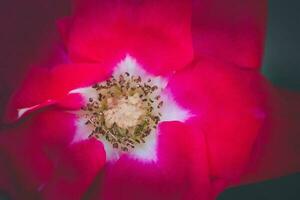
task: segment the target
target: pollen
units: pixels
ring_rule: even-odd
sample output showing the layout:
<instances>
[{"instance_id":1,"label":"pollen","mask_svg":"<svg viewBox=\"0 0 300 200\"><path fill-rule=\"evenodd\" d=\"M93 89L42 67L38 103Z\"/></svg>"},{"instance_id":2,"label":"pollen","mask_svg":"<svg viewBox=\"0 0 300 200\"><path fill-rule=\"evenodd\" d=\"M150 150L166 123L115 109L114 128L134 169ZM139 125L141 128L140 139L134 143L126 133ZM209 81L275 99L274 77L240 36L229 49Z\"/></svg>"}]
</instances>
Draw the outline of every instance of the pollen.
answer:
<instances>
[{"instance_id":1,"label":"pollen","mask_svg":"<svg viewBox=\"0 0 300 200\"><path fill-rule=\"evenodd\" d=\"M101 140L106 140L111 144L113 148L126 152L132 150L139 144L145 143L152 130L156 128L161 116L160 110L163 105L163 101L160 100L160 95L161 88L154 84L150 77L144 80L139 76L131 75L127 72L116 77L112 76L106 81L93 85L92 88L97 92L97 98L90 98L86 106L82 107L86 120L86 125L92 127L92 131L89 136Z\"/></svg>"},{"instance_id":2,"label":"pollen","mask_svg":"<svg viewBox=\"0 0 300 200\"><path fill-rule=\"evenodd\" d=\"M143 107L143 103L141 99L139 98L138 94L133 95L127 98L123 97L119 99L113 98L109 98L107 102L108 102L108 109L104 111L103 112L106 126L110 128L112 127L115 122L118 127L125 129L128 129L137 125L139 125L138 124L140 120L146 113Z\"/></svg>"}]
</instances>

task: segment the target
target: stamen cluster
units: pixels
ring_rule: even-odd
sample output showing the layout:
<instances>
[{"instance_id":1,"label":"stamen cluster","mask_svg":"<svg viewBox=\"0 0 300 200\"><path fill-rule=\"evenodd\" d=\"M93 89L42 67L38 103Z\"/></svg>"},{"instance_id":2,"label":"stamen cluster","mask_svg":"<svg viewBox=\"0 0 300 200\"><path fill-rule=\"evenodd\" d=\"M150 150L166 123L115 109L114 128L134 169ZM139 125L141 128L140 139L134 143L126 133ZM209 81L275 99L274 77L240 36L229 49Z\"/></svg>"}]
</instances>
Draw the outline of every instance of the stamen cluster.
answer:
<instances>
[{"instance_id":1,"label":"stamen cluster","mask_svg":"<svg viewBox=\"0 0 300 200\"><path fill-rule=\"evenodd\" d=\"M110 143L115 148L125 152L133 149L137 145L145 142L146 137L150 135L152 130L156 128L161 116L160 110L163 105L163 101L160 100L160 88L152 82L151 78L144 80L139 76L130 75L127 71L126 73L116 76L118 77L113 76L109 79L103 82L95 84L92 88L97 91L97 98L90 98L88 104L81 109L85 112L86 119L87 117L86 125L90 125L94 128L89 137L94 137L98 139L104 139Z\"/></svg>"}]
</instances>

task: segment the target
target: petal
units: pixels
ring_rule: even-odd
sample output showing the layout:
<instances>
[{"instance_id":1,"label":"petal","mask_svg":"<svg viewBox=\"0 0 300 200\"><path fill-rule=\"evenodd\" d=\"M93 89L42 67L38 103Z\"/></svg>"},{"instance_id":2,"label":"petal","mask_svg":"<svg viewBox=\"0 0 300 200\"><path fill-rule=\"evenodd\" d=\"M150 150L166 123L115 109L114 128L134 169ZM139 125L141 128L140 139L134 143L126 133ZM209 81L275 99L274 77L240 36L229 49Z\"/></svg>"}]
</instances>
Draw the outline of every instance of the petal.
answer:
<instances>
[{"instance_id":1,"label":"petal","mask_svg":"<svg viewBox=\"0 0 300 200\"><path fill-rule=\"evenodd\" d=\"M55 17L60 16L66 11L66 3L62 6L54 6L53 1L41 1L32 0L25 2L20 2L16 8L15 2L11 2L7 3L2 13L4 17L3 18L2 24L6 31L3 32L0 51L2 56L2 61L0 69L0 88L1 102L0 111L1 121L4 114L4 107L8 100L8 98L12 93L20 85L25 73L33 63L38 63L42 62L46 64L46 66L50 66L58 61L62 61L59 57L65 54L60 52L62 50L57 42L58 34L56 34L55 27L52 25ZM24 21L24 17L26 17L27 21ZM12 13L10 9L14 10Z\"/></svg>"},{"instance_id":2,"label":"petal","mask_svg":"<svg viewBox=\"0 0 300 200\"><path fill-rule=\"evenodd\" d=\"M300 128L299 124L300 114L300 109L299 105L300 99L300 93L296 91L290 91L280 88L275 88L270 96L270 114L268 117L266 122L262 128L258 137L253 151L251 156L251 160L239 184L251 183L265 180L277 177L280 177L295 173L300 172Z\"/></svg>"},{"instance_id":3,"label":"petal","mask_svg":"<svg viewBox=\"0 0 300 200\"><path fill-rule=\"evenodd\" d=\"M161 120L162 122L167 121L176 121L185 122L185 121L193 116L193 113L190 111L181 107L174 99L170 91L169 92L167 88L163 93L162 92L161 99L164 103L163 107L162 107L160 112L162 113Z\"/></svg>"},{"instance_id":4,"label":"petal","mask_svg":"<svg viewBox=\"0 0 300 200\"><path fill-rule=\"evenodd\" d=\"M7 171L10 181L13 181L13 191L9 191L11 196L16 195L21 199L22 196L28 198L28 199L37 198L37 192L42 184L50 178L53 171L53 167L50 161L48 156L43 152L43 148L41 144L36 141L32 138L28 137L24 137L24 131L19 129L14 134L12 131L3 133L1 133L1 141L0 150L3 157L2 162L9 166L9 170Z\"/></svg>"},{"instance_id":5,"label":"petal","mask_svg":"<svg viewBox=\"0 0 300 200\"><path fill-rule=\"evenodd\" d=\"M267 0L246 0L242 1L238 0L229 0L225 1L219 0L200 0L194 1L193 10L192 27L193 37L193 41L196 55L201 56L205 55L228 61L240 66L245 67L256 68L260 67L264 50L264 43L266 26L267 4Z\"/></svg>"},{"instance_id":6,"label":"petal","mask_svg":"<svg viewBox=\"0 0 300 200\"><path fill-rule=\"evenodd\" d=\"M177 74L171 79L168 86L173 95L175 100L182 106L191 110L197 119L198 123L198 128L206 134L208 148L209 158L211 162L212 174L215 178L223 178L231 181L239 177L248 161L252 148L258 133L266 117L266 105L268 86L257 72L253 71L246 71L218 61L202 59L199 63L187 70Z\"/></svg>"},{"instance_id":7,"label":"petal","mask_svg":"<svg viewBox=\"0 0 300 200\"><path fill-rule=\"evenodd\" d=\"M8 38L3 39L8 43L2 46L3 58L6 57L0 69L0 92L1 98L0 115L2 121L5 114L5 108L10 96L12 95L15 90L19 88L26 73L33 65L42 66L46 68L51 68L59 64L70 62L66 54L65 48L59 38L60 36L55 31L53 26L47 26L53 23L53 10L49 12L49 10L45 4L46 3L35 2L35 4L29 5L29 3L22 5L32 9L32 5L36 6L40 8L45 8L48 16L45 18L45 13L36 14L37 18L33 20L29 20L27 25L22 22L22 17L18 11L12 13L19 18L16 22L20 24L11 23L18 29L8 31ZM31 31L24 40L23 34L28 30L37 30L35 31ZM46 33L45 30L47 30L47 38L42 37L42 32ZM38 31L41 24L45 29L44 31ZM41 10L35 9L39 12L44 12ZM13 41L17 42L14 44L10 43ZM30 9L26 10L30 12ZM36 58L33 58L34 54Z\"/></svg>"},{"instance_id":8,"label":"petal","mask_svg":"<svg viewBox=\"0 0 300 200\"><path fill-rule=\"evenodd\" d=\"M70 31L68 41L66 45L71 58L75 61L81 61L88 62L108 60L119 60L127 54L127 53L139 59L149 72L156 74L161 74L175 70L182 67L192 59L193 52L190 26L191 22L191 2L182 0L174 2L169 0L157 1L144 0L142 1L102 1L92 0L84 1L80 0L75 2L74 19L72 25L68 28Z\"/></svg>"},{"instance_id":9,"label":"petal","mask_svg":"<svg viewBox=\"0 0 300 200\"><path fill-rule=\"evenodd\" d=\"M92 192L93 199L108 199L112 200L117 199L129 200L148 199L162 199L166 200L170 199L210 199L210 191L208 167L208 161L206 155L206 147L203 135L191 133L192 129L179 122L165 122L160 125L160 131L158 145L158 162L145 162L126 156L121 157L116 163L112 163L108 165L103 173L102 182L98 185L94 185L94 191Z\"/></svg>"},{"instance_id":10,"label":"petal","mask_svg":"<svg viewBox=\"0 0 300 200\"><path fill-rule=\"evenodd\" d=\"M92 139L71 145L58 160L57 170L52 178L49 182L45 184L41 192L43 199L54 200L52 199L61 200L71 199L73 200L80 199L85 192L93 181L99 171L105 163L105 153L102 144L97 141Z\"/></svg>"},{"instance_id":11,"label":"petal","mask_svg":"<svg viewBox=\"0 0 300 200\"><path fill-rule=\"evenodd\" d=\"M12 121L18 119L20 109L27 109L22 111L31 111L60 102L63 105L68 106L68 104L74 104L81 99L75 98L66 98L66 96L70 90L80 87L87 86L99 81L106 79L112 71L112 65L88 64L61 64L51 69L45 68L33 68L28 74L22 85L12 97L9 103L6 115L6 121Z\"/></svg>"},{"instance_id":12,"label":"petal","mask_svg":"<svg viewBox=\"0 0 300 200\"><path fill-rule=\"evenodd\" d=\"M70 28L72 24L72 17L67 17L69 16L65 17L64 17L56 21L57 28L64 43L67 43L68 41L70 32Z\"/></svg>"},{"instance_id":13,"label":"petal","mask_svg":"<svg viewBox=\"0 0 300 200\"><path fill-rule=\"evenodd\" d=\"M27 119L19 122L17 126L2 131L0 137L0 153L4 155L5 161L10 167L9 171L11 180L14 180L14 188L17 192L16 193L31 199L40 196L39 192L56 180L63 179L59 176L60 172L66 170L66 164L72 161L74 171L68 170L72 173L80 172L76 180L82 180L82 189L86 189L88 182L98 166L100 170L100 161L105 160L103 149L100 143L94 144L93 142L79 143L75 146L69 146L74 137L76 116L73 114L52 109L47 109L42 112L38 113ZM100 152L93 161L88 155L81 165L82 155L77 149L83 152L93 151ZM91 167L86 174L79 170L86 165ZM83 191L78 189L78 194ZM67 157L70 160L66 161Z\"/></svg>"}]
</instances>

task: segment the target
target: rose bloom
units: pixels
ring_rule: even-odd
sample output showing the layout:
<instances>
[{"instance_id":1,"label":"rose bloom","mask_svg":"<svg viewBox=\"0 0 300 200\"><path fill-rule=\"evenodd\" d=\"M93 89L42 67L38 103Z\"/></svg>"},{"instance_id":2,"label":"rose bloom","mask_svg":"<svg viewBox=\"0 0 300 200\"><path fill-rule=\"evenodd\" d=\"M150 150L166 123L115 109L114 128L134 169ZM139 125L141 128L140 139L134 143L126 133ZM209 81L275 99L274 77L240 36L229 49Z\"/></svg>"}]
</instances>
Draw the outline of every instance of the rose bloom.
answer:
<instances>
[{"instance_id":1,"label":"rose bloom","mask_svg":"<svg viewBox=\"0 0 300 200\"><path fill-rule=\"evenodd\" d=\"M295 101L280 100L284 94L294 100L298 96L282 92L272 87L259 72L264 46L266 2L261 0L229 1L211 0L192 1L148 0L135 1L73 0L73 14L58 21L57 25L61 38L62 48L44 65L32 67L21 85L10 98L0 136L0 188L13 199L36 199L63 200L90 199L113 200L193 200L212 200L226 188L299 171L299 140L292 130L298 110L291 114L286 110L287 104L296 105Z\"/></svg>"}]
</instances>

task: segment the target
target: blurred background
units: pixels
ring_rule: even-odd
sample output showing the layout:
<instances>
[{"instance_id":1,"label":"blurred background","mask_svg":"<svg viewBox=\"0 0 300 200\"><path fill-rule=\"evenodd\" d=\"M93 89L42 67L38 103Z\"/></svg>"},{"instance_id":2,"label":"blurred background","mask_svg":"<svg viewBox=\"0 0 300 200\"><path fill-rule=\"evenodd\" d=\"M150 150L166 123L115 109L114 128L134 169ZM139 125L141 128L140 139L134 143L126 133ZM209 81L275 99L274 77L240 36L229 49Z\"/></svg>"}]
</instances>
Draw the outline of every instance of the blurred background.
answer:
<instances>
[{"instance_id":1,"label":"blurred background","mask_svg":"<svg viewBox=\"0 0 300 200\"><path fill-rule=\"evenodd\" d=\"M54 28L54 22L56 18L66 15L70 9L67 1L55 0L28 0L24 1L20 0L1 0L0 5L0 22L1 26L0 39L0 58L1 62L0 71L1 76L0 81L0 93L5 95L0 95L0 105L7 101L8 95L13 88L18 85L27 63L30 63L37 57L40 43L46 41L45 39L54 36L49 34ZM267 38L264 63L263 72L275 85L292 90L300 91L300 0L269 0L269 12ZM300 174L296 174L290 176L255 184L243 186L225 191L217 200L300 200ZM0 200L8 200L8 198L0 192ZM19 71L15 74L10 68L13 67ZM2 113L2 109L0 106L0 113ZM11 85L11 80L15 81ZM53 13L57 14L54 17Z\"/></svg>"},{"instance_id":2,"label":"blurred background","mask_svg":"<svg viewBox=\"0 0 300 200\"><path fill-rule=\"evenodd\" d=\"M300 1L296 0L288 0L284 1L280 0L269 0L269 11L268 22L267 41L266 46L263 73L275 84L282 87L300 91L300 30Z\"/></svg>"}]
</instances>

